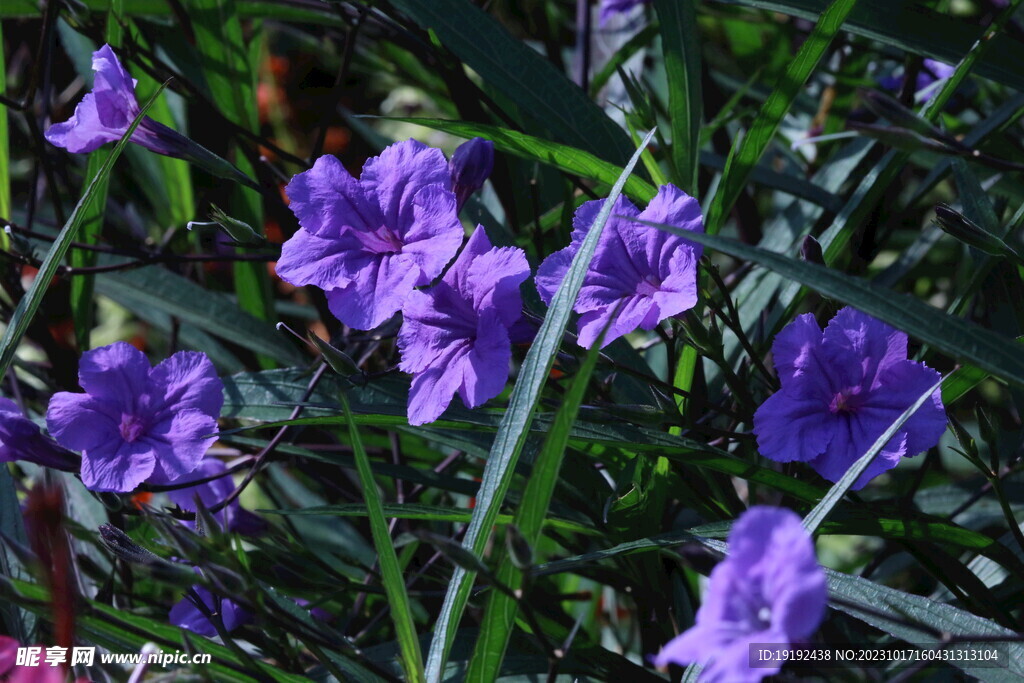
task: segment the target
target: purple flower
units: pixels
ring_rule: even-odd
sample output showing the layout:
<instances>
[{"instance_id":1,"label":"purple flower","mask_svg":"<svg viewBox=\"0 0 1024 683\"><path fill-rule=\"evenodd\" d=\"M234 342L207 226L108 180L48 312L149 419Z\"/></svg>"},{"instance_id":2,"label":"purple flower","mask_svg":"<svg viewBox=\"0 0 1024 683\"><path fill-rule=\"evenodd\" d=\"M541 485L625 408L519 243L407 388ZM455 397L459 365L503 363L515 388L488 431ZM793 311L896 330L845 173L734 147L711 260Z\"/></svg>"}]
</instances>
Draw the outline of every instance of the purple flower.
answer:
<instances>
[{"instance_id":1,"label":"purple flower","mask_svg":"<svg viewBox=\"0 0 1024 683\"><path fill-rule=\"evenodd\" d=\"M0 398L0 463L11 462L19 460L32 462L44 466L67 471L78 471L80 463L78 456L61 447L51 439L44 435L36 424L24 416L15 403L5 398Z\"/></svg>"},{"instance_id":2,"label":"purple flower","mask_svg":"<svg viewBox=\"0 0 1024 683\"><path fill-rule=\"evenodd\" d=\"M321 156L310 170L295 176L286 188L292 210L302 226L283 246L276 274L294 285L315 285L325 291L331 312L349 327L365 330L378 326L399 310L414 287L426 285L439 275L458 250L464 234L458 215L447 162L442 153L415 140L394 143L365 164L359 181L352 177L334 156Z\"/></svg>"},{"instance_id":3,"label":"purple flower","mask_svg":"<svg viewBox=\"0 0 1024 683\"><path fill-rule=\"evenodd\" d=\"M672 185L664 185L642 213L628 200L620 195L606 225L575 306L580 316L578 331L580 345L590 348L617 309L621 307L604 340L604 346L639 327L651 331L663 320L692 308L697 302L696 268L702 251L700 246L664 231L616 216L631 216L648 221L673 225L686 230L702 232L704 228L699 205L696 200ZM571 244L548 257L539 267L536 282L541 298L549 305L605 200L584 202L575 213Z\"/></svg>"},{"instance_id":4,"label":"purple flower","mask_svg":"<svg viewBox=\"0 0 1024 683\"><path fill-rule=\"evenodd\" d=\"M223 401L223 386L207 356L199 352L179 352L152 368L144 354L127 343L118 343L83 353L79 369L79 381L86 394L62 392L53 395L47 413L47 424L50 432L62 446L82 452L81 476L84 484L93 491L129 492L148 479L162 484L193 472L215 439L217 421Z\"/></svg>"},{"instance_id":5,"label":"purple flower","mask_svg":"<svg viewBox=\"0 0 1024 683\"><path fill-rule=\"evenodd\" d=\"M78 105L71 119L65 122L53 124L44 135L50 143L74 153L85 153L93 151L106 143L119 141L141 110L135 95L136 81L128 74L109 45L105 45L93 53L92 67L95 77L93 91L85 96ZM148 117L143 118L131 137L131 141L159 154L182 158L193 143L172 129Z\"/></svg>"},{"instance_id":6,"label":"purple flower","mask_svg":"<svg viewBox=\"0 0 1024 683\"><path fill-rule=\"evenodd\" d=\"M460 211L471 195L481 188L493 170L494 160L494 146L492 142L481 138L474 138L459 146L453 154L449 164L452 186L457 198L457 206Z\"/></svg>"},{"instance_id":7,"label":"purple flower","mask_svg":"<svg viewBox=\"0 0 1024 683\"><path fill-rule=\"evenodd\" d=\"M853 308L843 308L830 322L823 333L811 314L800 315L773 340L774 363L782 388L766 400L754 414L754 429L761 454L777 462L805 461L826 479L836 482L893 422L939 379L939 374L925 365L907 359L907 335ZM930 400L923 405L878 455L852 488L859 489L879 474L896 466L902 456L913 456L936 445L945 429L946 419L939 389Z\"/></svg>"},{"instance_id":8,"label":"purple flower","mask_svg":"<svg viewBox=\"0 0 1024 683\"><path fill-rule=\"evenodd\" d=\"M522 304L519 286L530 274L524 251L517 248L493 248L482 226L478 226L458 258L439 283L428 289L411 293L403 310L404 322L397 340L402 357L400 369L413 375L408 405L409 424L420 425L434 421L441 415L457 391L465 405L471 408L479 406L502 391L506 383L511 355L510 330L521 317Z\"/></svg>"},{"instance_id":9,"label":"purple flower","mask_svg":"<svg viewBox=\"0 0 1024 683\"><path fill-rule=\"evenodd\" d=\"M700 681L729 683L756 682L779 671L780 667L753 668L749 666L748 652L750 643L789 644L807 639L815 632L823 619L827 601L827 590L824 572L816 561L813 543L796 514L784 508L756 506L746 511L733 525L729 537L729 554L711 573L705 597L696 617L695 625L666 644L654 660L659 669L673 663L684 665L696 662L705 666Z\"/></svg>"},{"instance_id":10,"label":"purple flower","mask_svg":"<svg viewBox=\"0 0 1024 683\"><path fill-rule=\"evenodd\" d=\"M603 27L613 15L626 12L637 6L645 4L650 0L601 0L600 11L600 23Z\"/></svg>"},{"instance_id":11,"label":"purple flower","mask_svg":"<svg viewBox=\"0 0 1024 683\"><path fill-rule=\"evenodd\" d=\"M195 501L197 495L205 508L210 509L229 497L234 491L235 487L231 477L226 474L227 468L221 460L214 458L204 458L195 470L169 484L177 484L216 477L208 481L184 488L174 489L167 492L171 501L183 510L195 512L197 508ZM212 515L224 530L231 529L234 520L241 510L237 499ZM188 522L188 526L194 526L193 522Z\"/></svg>"},{"instance_id":12,"label":"purple flower","mask_svg":"<svg viewBox=\"0 0 1024 683\"><path fill-rule=\"evenodd\" d=\"M200 585L193 585L190 590L201 600L207 612L220 616L225 630L229 633L244 624L252 620L252 614L240 605L226 598L215 597L212 592ZM186 596L173 606L169 614L169 620L171 624L191 631L204 637L214 637L218 634L213 622L198 607L190 595ZM200 573L196 567L196 574Z\"/></svg>"}]
</instances>

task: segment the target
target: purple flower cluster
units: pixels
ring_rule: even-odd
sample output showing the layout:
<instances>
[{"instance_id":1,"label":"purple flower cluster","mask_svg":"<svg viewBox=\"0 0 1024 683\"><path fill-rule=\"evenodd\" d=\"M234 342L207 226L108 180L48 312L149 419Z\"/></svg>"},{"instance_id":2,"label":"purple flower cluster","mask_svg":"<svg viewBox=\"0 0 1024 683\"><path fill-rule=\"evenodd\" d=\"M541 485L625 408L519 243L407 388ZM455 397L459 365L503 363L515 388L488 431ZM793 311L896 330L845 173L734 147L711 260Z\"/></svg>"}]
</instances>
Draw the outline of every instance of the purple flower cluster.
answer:
<instances>
[{"instance_id":1,"label":"purple flower cluster","mask_svg":"<svg viewBox=\"0 0 1024 683\"><path fill-rule=\"evenodd\" d=\"M646 221L673 225L686 230L702 232L704 228L699 203L674 185L663 185L645 210L641 211L620 195L603 232L575 306L580 316L578 329L579 343L588 348L593 345L603 328L611 323L604 340L604 346L637 328L652 330L663 320L691 309L697 302L696 269L702 250L700 246L670 233L633 221L630 217ZM548 257L539 267L536 282L541 298L549 304L606 199L585 202L575 213L570 245Z\"/></svg>"},{"instance_id":2,"label":"purple flower cluster","mask_svg":"<svg viewBox=\"0 0 1024 683\"><path fill-rule=\"evenodd\" d=\"M710 683L754 683L779 671L781 666L749 667L749 644L756 643L789 644L805 640L815 632L823 619L827 601L826 576L816 560L813 542L796 514L784 508L756 506L746 511L733 525L729 538L729 555L714 568L694 626L665 645L655 659L656 666L703 664L701 680Z\"/></svg>"},{"instance_id":3,"label":"purple flower cluster","mask_svg":"<svg viewBox=\"0 0 1024 683\"><path fill-rule=\"evenodd\" d=\"M938 373L919 362L907 360L907 335L851 307L841 309L822 332L811 313L799 316L776 336L772 349L781 389L766 400L754 414L754 429L761 454L777 462L804 461L829 481L837 481L892 423L940 378ZM913 456L936 445L945 429L946 419L939 389L930 400L923 405L878 455L852 488L858 489L883 472L895 467L903 456Z\"/></svg>"},{"instance_id":4,"label":"purple flower cluster","mask_svg":"<svg viewBox=\"0 0 1024 683\"><path fill-rule=\"evenodd\" d=\"M215 625L207 615L220 619L225 631L229 633L252 620L252 613L230 599L215 595L205 587L199 584L191 586L190 593L173 606L169 614L169 620L171 624L206 637L213 637L218 635ZM200 570L195 568L195 572L199 574ZM197 598L202 607L197 602Z\"/></svg>"},{"instance_id":5,"label":"purple flower cluster","mask_svg":"<svg viewBox=\"0 0 1024 683\"><path fill-rule=\"evenodd\" d=\"M51 399L47 413L47 428L61 446L82 452L81 474L83 483L94 491L129 492L143 482L167 483L194 472L216 438L217 422L223 402L222 383L207 355L196 352L179 352L152 368L144 354L127 343L118 343L84 353L79 368L79 381L85 393L58 392Z\"/></svg>"},{"instance_id":6,"label":"purple flower cluster","mask_svg":"<svg viewBox=\"0 0 1024 683\"><path fill-rule=\"evenodd\" d=\"M31 462L44 466L67 471L77 471L80 464L78 457L60 446L50 438L42 434L40 428L23 414L14 402L0 397L0 463L11 462L18 460Z\"/></svg>"}]
</instances>

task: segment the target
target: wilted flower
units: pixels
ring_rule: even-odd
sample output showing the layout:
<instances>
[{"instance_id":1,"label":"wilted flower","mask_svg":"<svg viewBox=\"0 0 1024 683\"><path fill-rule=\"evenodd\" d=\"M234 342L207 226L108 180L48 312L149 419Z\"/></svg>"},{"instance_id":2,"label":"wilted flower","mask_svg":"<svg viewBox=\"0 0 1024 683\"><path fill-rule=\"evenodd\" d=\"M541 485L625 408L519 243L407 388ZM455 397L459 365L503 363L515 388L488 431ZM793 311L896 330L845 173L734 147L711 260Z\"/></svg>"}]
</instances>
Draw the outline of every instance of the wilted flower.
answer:
<instances>
[{"instance_id":1,"label":"wilted flower","mask_svg":"<svg viewBox=\"0 0 1024 683\"><path fill-rule=\"evenodd\" d=\"M215 439L218 418L223 401L222 383L208 357L201 352L179 352L152 368L144 354L127 343L118 343L83 353L79 369L79 381L86 394L59 392L51 399L47 414L47 424L50 432L61 445L82 452L81 476L84 484L94 491L129 492L148 478L163 484L194 471Z\"/></svg>"},{"instance_id":2,"label":"wilted flower","mask_svg":"<svg viewBox=\"0 0 1024 683\"><path fill-rule=\"evenodd\" d=\"M609 328L604 340L605 345L639 327L651 331L663 320L692 308L697 302L696 268L702 251L700 246L668 232L617 216L633 216L646 221L672 225L685 230L702 232L704 228L699 203L674 185L664 185L642 213L626 198L619 196L608 220L574 308L580 315L578 331L580 345L590 348L621 303L621 309ZM536 282L541 298L549 304L606 199L583 203L575 213L571 244L548 257L539 267Z\"/></svg>"},{"instance_id":3,"label":"wilted flower","mask_svg":"<svg viewBox=\"0 0 1024 683\"><path fill-rule=\"evenodd\" d=\"M352 177L334 156L321 156L310 170L295 176L286 188L292 210L302 227L284 244L276 272L282 279L296 285L314 285L325 291L331 312L349 327L365 330L378 326L399 310L414 287L425 285L437 277L459 249L464 233L458 215L447 162L441 152L412 139L391 145L378 156L367 161L359 181Z\"/></svg>"},{"instance_id":4,"label":"wilted flower","mask_svg":"<svg viewBox=\"0 0 1024 683\"><path fill-rule=\"evenodd\" d=\"M459 146L453 154L449 164L452 186L457 198L457 206L460 211L471 195L481 188L493 170L494 160L494 146L492 142L481 138L474 138Z\"/></svg>"},{"instance_id":5,"label":"wilted flower","mask_svg":"<svg viewBox=\"0 0 1024 683\"><path fill-rule=\"evenodd\" d=\"M14 402L5 398L0 398L0 463L20 460L67 471L77 471L80 463L79 457L63 448L51 439L45 436L34 422L25 417Z\"/></svg>"},{"instance_id":6,"label":"wilted flower","mask_svg":"<svg viewBox=\"0 0 1024 683\"><path fill-rule=\"evenodd\" d=\"M192 586L190 592L200 599L208 614L219 616L225 630L229 633L252 619L252 614L240 605L227 598L216 596L206 588L198 584ZM192 595L187 595L173 606L169 614L169 620L171 624L188 630L205 637L214 637L218 634L214 624L195 603ZM197 567L196 574L200 573Z\"/></svg>"},{"instance_id":7,"label":"wilted flower","mask_svg":"<svg viewBox=\"0 0 1024 683\"><path fill-rule=\"evenodd\" d=\"M403 310L404 322L397 341L402 355L400 369L413 375L408 406L409 424L418 425L434 421L442 414L457 391L468 408L477 407L500 393L506 383L511 355L510 331L521 317L522 304L519 286L529 275L529 267L523 251L517 248L493 248L482 226L478 226L458 258L439 283L428 289L411 293Z\"/></svg>"},{"instance_id":8,"label":"wilted flower","mask_svg":"<svg viewBox=\"0 0 1024 683\"><path fill-rule=\"evenodd\" d=\"M703 602L697 613L695 625L666 644L654 660L657 665L701 663L703 667L701 681L728 683L756 682L779 671L780 666L751 668L749 664L749 644L756 643L782 645L802 641L814 633L823 619L827 601L825 574L816 560L813 542L796 514L784 508L756 506L746 511L734 524L729 536L729 555L712 570Z\"/></svg>"},{"instance_id":9,"label":"wilted flower","mask_svg":"<svg viewBox=\"0 0 1024 683\"><path fill-rule=\"evenodd\" d=\"M773 340L774 363L782 388L766 400L754 414L754 429L761 454L777 462L806 461L824 478L836 482L911 405L940 378L938 373L919 362L907 360L907 335L851 307L845 307L830 322L823 333L811 314L800 315ZM945 429L946 419L939 389L904 425L852 487L856 490L884 471L895 467L902 456L913 456L936 445Z\"/></svg>"}]
</instances>

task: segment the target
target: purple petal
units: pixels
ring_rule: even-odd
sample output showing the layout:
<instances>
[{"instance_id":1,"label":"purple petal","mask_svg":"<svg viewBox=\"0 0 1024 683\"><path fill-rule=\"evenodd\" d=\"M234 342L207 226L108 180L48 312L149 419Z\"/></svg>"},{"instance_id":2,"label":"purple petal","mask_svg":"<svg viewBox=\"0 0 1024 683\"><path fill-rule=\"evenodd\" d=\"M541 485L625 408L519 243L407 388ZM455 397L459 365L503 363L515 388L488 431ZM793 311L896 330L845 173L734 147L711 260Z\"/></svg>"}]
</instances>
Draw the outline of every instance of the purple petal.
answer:
<instances>
[{"instance_id":1,"label":"purple petal","mask_svg":"<svg viewBox=\"0 0 1024 683\"><path fill-rule=\"evenodd\" d=\"M45 139L55 146L65 149L72 153L90 153L106 143L119 140L127 129L110 129L102 123L94 94L88 92L77 106L71 118L64 122L51 125L45 132Z\"/></svg>"},{"instance_id":2,"label":"purple petal","mask_svg":"<svg viewBox=\"0 0 1024 683\"><path fill-rule=\"evenodd\" d=\"M206 436L217 431L216 420L210 416L193 409L185 409L177 412L149 427L141 441L148 443L159 455L157 466L165 477L171 480L182 478L197 469L206 452L216 440L216 436Z\"/></svg>"},{"instance_id":3,"label":"purple petal","mask_svg":"<svg viewBox=\"0 0 1024 683\"><path fill-rule=\"evenodd\" d=\"M213 364L205 353L181 351L160 363L150 372L150 378L153 383L163 389L163 406L179 410L192 408L214 418L219 417L224 400L223 393L223 383L219 377Z\"/></svg>"},{"instance_id":4,"label":"purple petal","mask_svg":"<svg viewBox=\"0 0 1024 683\"><path fill-rule=\"evenodd\" d=\"M753 428L761 455L777 462L808 461L823 453L832 441L839 438L836 432L837 419L829 410L828 403L823 400L820 387L812 385L815 378L805 379L801 377L794 380L766 400L755 412Z\"/></svg>"},{"instance_id":5,"label":"purple petal","mask_svg":"<svg viewBox=\"0 0 1024 683\"><path fill-rule=\"evenodd\" d=\"M337 158L328 155L320 157L309 170L294 176L285 189L290 202L289 207L296 216L301 226L312 234L336 238L348 225L358 230L374 231L384 225L384 218L377 203L363 185L349 174Z\"/></svg>"},{"instance_id":6,"label":"purple petal","mask_svg":"<svg viewBox=\"0 0 1024 683\"><path fill-rule=\"evenodd\" d=\"M833 482L839 481L859 458L863 456L882 432L867 428L863 420L854 418L850 421L844 438L838 439L825 453L807 463L822 477ZM906 443L906 434L901 432L896 435L876 456L850 489L859 490L876 477L898 465L902 457L907 454Z\"/></svg>"},{"instance_id":7,"label":"purple petal","mask_svg":"<svg viewBox=\"0 0 1024 683\"><path fill-rule=\"evenodd\" d=\"M132 491L150 476L154 469L156 461L152 446L142 441L129 443L118 439L83 452L81 475L83 484L92 491L126 493Z\"/></svg>"},{"instance_id":8,"label":"purple petal","mask_svg":"<svg viewBox=\"0 0 1024 683\"><path fill-rule=\"evenodd\" d=\"M428 284L441 274L445 267L457 253L464 236L464 231L456 212L455 195L441 185L431 185L420 190L413 199L411 224L402 236L403 253L414 257L413 261L421 272L416 286Z\"/></svg>"},{"instance_id":9,"label":"purple petal","mask_svg":"<svg viewBox=\"0 0 1024 683\"><path fill-rule=\"evenodd\" d=\"M462 365L462 382L458 392L467 408L475 408L501 393L507 383L509 366L511 359L511 345L507 331L496 310L488 309L481 314L478 327L478 334L470 349L466 360Z\"/></svg>"},{"instance_id":10,"label":"purple petal","mask_svg":"<svg viewBox=\"0 0 1024 683\"><path fill-rule=\"evenodd\" d=\"M287 282L297 286L313 285L327 291L346 286L355 274L376 256L363 251L363 245L356 234L350 231L339 237L321 237L301 228L283 244L281 256L275 267L277 275Z\"/></svg>"},{"instance_id":11,"label":"purple petal","mask_svg":"<svg viewBox=\"0 0 1024 683\"><path fill-rule=\"evenodd\" d=\"M449 405L455 393L461 386L463 379L463 365L466 361L466 345L452 346L443 357L444 362L429 367L413 376L408 403L408 420L410 425L422 425L435 421Z\"/></svg>"},{"instance_id":12,"label":"purple petal","mask_svg":"<svg viewBox=\"0 0 1024 683\"><path fill-rule=\"evenodd\" d=\"M571 245L561 250L553 253L540 264L534 280L540 297L545 303L550 305L552 299L570 267L578 247Z\"/></svg>"},{"instance_id":13,"label":"purple petal","mask_svg":"<svg viewBox=\"0 0 1024 683\"><path fill-rule=\"evenodd\" d=\"M57 392L50 400L46 418L48 430L60 445L73 450L84 451L103 445L120 441L121 437L119 432L120 416L112 417L107 406L102 401L87 394L77 394L65 392Z\"/></svg>"},{"instance_id":14,"label":"purple petal","mask_svg":"<svg viewBox=\"0 0 1024 683\"><path fill-rule=\"evenodd\" d=\"M865 389L877 382L876 377L894 363L905 361L907 357L907 335L878 320L851 307L843 307L826 327L823 336L823 346L829 347L829 353L841 353L861 360Z\"/></svg>"},{"instance_id":15,"label":"purple petal","mask_svg":"<svg viewBox=\"0 0 1024 683\"><path fill-rule=\"evenodd\" d=\"M785 382L804 373L812 365L815 371L820 371L820 362L816 355L822 342L822 331L811 313L807 313L798 316L775 337L772 348L774 366L780 381Z\"/></svg>"},{"instance_id":16,"label":"purple petal","mask_svg":"<svg viewBox=\"0 0 1024 683\"><path fill-rule=\"evenodd\" d=\"M428 185L440 185L446 190L450 190L451 184L447 161L441 151L411 139L390 145L377 157L369 159L364 166L360 179L364 188L375 195L383 214L384 224L402 236L414 225L414 199L419 192Z\"/></svg>"},{"instance_id":17,"label":"purple petal","mask_svg":"<svg viewBox=\"0 0 1024 683\"><path fill-rule=\"evenodd\" d=\"M149 374L151 369L149 361L142 352L126 342L118 342L83 353L79 367L79 381L81 386L90 395L112 404L125 413L130 413L136 409L139 397L146 395L150 388Z\"/></svg>"},{"instance_id":18,"label":"purple petal","mask_svg":"<svg viewBox=\"0 0 1024 683\"><path fill-rule=\"evenodd\" d=\"M224 475L210 481L185 488L175 489L167 492L170 500L184 510L195 511L197 507L195 501L197 496L208 510L228 498L233 492L235 487L230 475ZM223 462L215 458L205 458L196 470L171 483L181 483L203 479L223 474L228 470ZM223 529L229 528L233 514L239 508L236 500L215 514Z\"/></svg>"},{"instance_id":19,"label":"purple petal","mask_svg":"<svg viewBox=\"0 0 1024 683\"><path fill-rule=\"evenodd\" d=\"M700 206L697 200L673 185L668 184L660 187L656 195L638 217L642 220L669 225L689 231L704 232L704 226ZM702 253L701 245L687 241L680 237L650 226L643 226L648 268L653 272L660 272L663 277L674 271L669 262L680 249L685 249L694 263L699 260Z\"/></svg>"},{"instance_id":20,"label":"purple petal","mask_svg":"<svg viewBox=\"0 0 1024 683\"><path fill-rule=\"evenodd\" d=\"M889 366L882 377L877 391L871 393L870 398L861 411L870 415L876 410L888 411L892 417L889 424L907 409L926 391L940 379L939 373L918 362L903 360ZM941 389L937 389L932 396L904 425L903 431L907 433L907 455L916 455L937 445L946 429L947 420L941 397Z\"/></svg>"},{"instance_id":21,"label":"purple petal","mask_svg":"<svg viewBox=\"0 0 1024 683\"><path fill-rule=\"evenodd\" d=\"M585 348L591 348L605 326L609 325L603 341L602 349L616 339L637 329L645 320L652 311L656 311L656 305L653 299L648 297L630 296L604 304L599 308L585 311L580 316L578 328L578 343ZM615 315L617 308L619 312Z\"/></svg>"},{"instance_id":22,"label":"purple petal","mask_svg":"<svg viewBox=\"0 0 1024 683\"><path fill-rule=\"evenodd\" d=\"M413 267L411 257L401 254L385 255L365 268L348 285L327 292L329 309L341 321L354 329L363 330L373 329L389 319L400 309L419 279L419 268Z\"/></svg>"},{"instance_id":23,"label":"purple petal","mask_svg":"<svg viewBox=\"0 0 1024 683\"><path fill-rule=\"evenodd\" d=\"M530 276L530 269L524 252L517 248L507 247L503 248L490 248L472 260L465 278L463 293L470 299L477 310L494 307L503 325L507 328L515 324L522 316L522 304L520 285ZM484 237L481 241L490 246L482 227L479 226L470 241L479 233ZM463 254L468 251L469 243Z\"/></svg>"}]
</instances>

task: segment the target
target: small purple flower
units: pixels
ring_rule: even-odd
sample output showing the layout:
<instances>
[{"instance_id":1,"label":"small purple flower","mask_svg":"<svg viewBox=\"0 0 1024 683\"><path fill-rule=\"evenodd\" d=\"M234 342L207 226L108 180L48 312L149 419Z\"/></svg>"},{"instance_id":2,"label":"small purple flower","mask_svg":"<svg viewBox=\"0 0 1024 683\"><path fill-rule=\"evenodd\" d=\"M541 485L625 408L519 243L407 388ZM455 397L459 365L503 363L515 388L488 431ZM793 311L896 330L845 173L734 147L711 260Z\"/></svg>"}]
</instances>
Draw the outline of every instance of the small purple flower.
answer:
<instances>
[{"instance_id":1,"label":"small purple flower","mask_svg":"<svg viewBox=\"0 0 1024 683\"><path fill-rule=\"evenodd\" d=\"M600 11L600 25L605 25L613 15L626 12L637 6L647 4L650 0L601 0Z\"/></svg>"},{"instance_id":2,"label":"small purple flower","mask_svg":"<svg viewBox=\"0 0 1024 683\"><path fill-rule=\"evenodd\" d=\"M51 125L44 135L51 144L75 153L91 152L104 144L120 140L141 110L135 95L136 81L128 74L109 45L105 45L93 53L92 66L95 76L93 91L84 97L68 121ZM179 133L147 116L143 118L130 140L158 154L183 158L194 144Z\"/></svg>"},{"instance_id":3,"label":"small purple flower","mask_svg":"<svg viewBox=\"0 0 1024 683\"><path fill-rule=\"evenodd\" d=\"M748 651L751 643L789 644L805 640L815 632L823 619L827 602L826 576L816 560L813 542L796 514L787 509L756 505L748 510L734 524L729 536L729 555L712 570L703 603L697 613L695 625L666 644L654 660L657 667L665 667L670 663L684 665L697 662L704 666L700 680L709 683L754 683L779 671L780 667L750 668Z\"/></svg>"},{"instance_id":4,"label":"small purple flower","mask_svg":"<svg viewBox=\"0 0 1024 683\"><path fill-rule=\"evenodd\" d=\"M754 414L754 429L761 455L778 462L806 461L824 478L836 482L893 422L939 379L939 374L924 364L907 359L907 335L849 306L839 311L822 333L812 314L801 315L780 332L773 342L774 363L782 388L766 400ZM925 403L887 444L852 488L858 489L883 472L895 467L903 456L913 456L936 445L945 429L946 419L939 389Z\"/></svg>"},{"instance_id":5,"label":"small purple flower","mask_svg":"<svg viewBox=\"0 0 1024 683\"><path fill-rule=\"evenodd\" d=\"M193 585L191 589L202 602L208 612L214 615L219 615L225 630L230 633L240 626L252 620L252 614L240 605L226 598L216 597L206 588L200 585ZM169 620L171 624L188 630L205 637L213 637L219 635L212 621L203 613L190 596L186 596L173 606L169 614ZM197 567L196 574L200 573Z\"/></svg>"},{"instance_id":6,"label":"small purple flower","mask_svg":"<svg viewBox=\"0 0 1024 683\"><path fill-rule=\"evenodd\" d=\"M197 508L194 500L197 495L202 502L204 507L209 510L229 497L234 491L235 486L230 475L226 475L227 468L221 460L214 458L204 458L197 468L179 479L168 483L175 484L217 477L193 486L167 491L168 496L172 502L183 510L195 512ZM237 499L212 515L224 529L229 530L241 510ZM193 522L188 522L188 526L194 526Z\"/></svg>"},{"instance_id":7,"label":"small purple flower","mask_svg":"<svg viewBox=\"0 0 1024 683\"><path fill-rule=\"evenodd\" d=\"M918 93L937 82L948 79L955 72L955 67L943 63L932 59L925 59L916 76L914 92ZM904 81L904 74L892 75L880 79L879 83L884 89L897 92L902 89ZM932 99L937 92L935 88L925 97L925 101Z\"/></svg>"},{"instance_id":8,"label":"small purple flower","mask_svg":"<svg viewBox=\"0 0 1024 683\"><path fill-rule=\"evenodd\" d=\"M580 345L589 348L620 306L620 310L604 339L604 345L638 328L652 330L663 320L692 308L697 302L696 269L702 251L701 247L673 234L617 216L631 216L648 221L672 225L686 230L702 232L704 228L699 205L696 200L672 185L664 185L642 213L628 200L620 195L606 225L575 306L579 314L578 337ZM549 256L540 266L536 277L537 289L545 303L550 303L605 200L596 200L583 203L575 213L571 245Z\"/></svg>"},{"instance_id":9,"label":"small purple flower","mask_svg":"<svg viewBox=\"0 0 1024 683\"><path fill-rule=\"evenodd\" d=\"M493 170L494 160L494 146L492 142L481 138L474 138L459 146L453 154L449 164L453 189L457 198L457 206L460 211L471 195L481 188Z\"/></svg>"},{"instance_id":10,"label":"small purple flower","mask_svg":"<svg viewBox=\"0 0 1024 683\"><path fill-rule=\"evenodd\" d=\"M82 452L81 477L87 488L96 491L128 492L148 479L162 484L193 472L216 437L217 421L223 401L223 385L208 357L201 352L179 352L152 368L144 354L127 343L118 343L83 353L79 369L79 381L86 394L59 392L50 401L47 416L48 430L62 446Z\"/></svg>"},{"instance_id":11,"label":"small purple flower","mask_svg":"<svg viewBox=\"0 0 1024 683\"><path fill-rule=\"evenodd\" d=\"M467 407L474 408L499 394L506 384L511 354L510 331L522 315L522 303L519 285L528 278L530 271L524 252L517 248L493 248L482 226L478 226L459 256L440 282L428 289L411 293L403 310L404 322L397 339L402 358L399 368L413 375L408 405L409 424L420 425L434 421L442 414L457 391Z\"/></svg>"},{"instance_id":12,"label":"small purple flower","mask_svg":"<svg viewBox=\"0 0 1024 683\"><path fill-rule=\"evenodd\" d=\"M414 287L426 285L439 275L458 250L464 234L457 212L448 165L442 153L417 141L409 140L391 145L378 156L365 162L360 180L354 179L334 156L321 156L310 170L295 176L286 188L292 210L302 227L284 244L276 272L282 279L295 285L314 285L325 291L331 312L349 327L365 330L378 326L399 310Z\"/></svg>"},{"instance_id":13,"label":"small purple flower","mask_svg":"<svg viewBox=\"0 0 1024 683\"><path fill-rule=\"evenodd\" d=\"M5 398L0 398L0 463L17 461L18 460L31 462L44 466L67 471L78 471L80 464L80 457L68 451L43 434L36 424L24 416L15 403Z\"/></svg>"}]
</instances>

